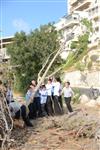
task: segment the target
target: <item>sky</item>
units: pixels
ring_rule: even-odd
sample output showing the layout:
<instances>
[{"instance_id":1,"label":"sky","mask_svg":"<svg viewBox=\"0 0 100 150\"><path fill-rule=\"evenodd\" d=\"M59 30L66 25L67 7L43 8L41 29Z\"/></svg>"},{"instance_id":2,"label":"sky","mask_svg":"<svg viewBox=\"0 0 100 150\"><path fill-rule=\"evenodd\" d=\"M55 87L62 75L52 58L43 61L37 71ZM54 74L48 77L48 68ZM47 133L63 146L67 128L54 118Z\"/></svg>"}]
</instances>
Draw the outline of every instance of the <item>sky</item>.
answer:
<instances>
[{"instance_id":1,"label":"sky","mask_svg":"<svg viewBox=\"0 0 100 150\"><path fill-rule=\"evenodd\" d=\"M28 33L32 30L39 27L41 25L47 24L49 22L57 22L60 18L66 14L67 14L67 0L0 0L0 33L2 37L13 36L17 31L19 32L22 30Z\"/></svg>"}]
</instances>

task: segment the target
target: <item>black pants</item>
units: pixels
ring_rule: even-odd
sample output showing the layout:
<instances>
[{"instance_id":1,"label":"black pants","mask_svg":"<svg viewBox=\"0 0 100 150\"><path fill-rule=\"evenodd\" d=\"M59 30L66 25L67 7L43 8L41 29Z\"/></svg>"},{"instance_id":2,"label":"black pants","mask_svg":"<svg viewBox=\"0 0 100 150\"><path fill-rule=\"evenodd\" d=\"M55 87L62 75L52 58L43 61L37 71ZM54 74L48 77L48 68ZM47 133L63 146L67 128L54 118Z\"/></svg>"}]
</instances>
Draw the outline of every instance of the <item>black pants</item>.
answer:
<instances>
[{"instance_id":1,"label":"black pants","mask_svg":"<svg viewBox=\"0 0 100 150\"><path fill-rule=\"evenodd\" d=\"M73 112L73 110L71 106L71 97L66 98L65 96L65 101L67 108L69 112Z\"/></svg>"},{"instance_id":2,"label":"black pants","mask_svg":"<svg viewBox=\"0 0 100 150\"><path fill-rule=\"evenodd\" d=\"M42 117L47 116L46 107L45 109L46 104L41 104Z\"/></svg>"},{"instance_id":3,"label":"black pants","mask_svg":"<svg viewBox=\"0 0 100 150\"><path fill-rule=\"evenodd\" d=\"M32 103L28 105L30 106L28 106L29 108L29 118L32 119L37 119L35 118L40 117L42 112L41 111L40 97L35 97Z\"/></svg>"},{"instance_id":4,"label":"black pants","mask_svg":"<svg viewBox=\"0 0 100 150\"><path fill-rule=\"evenodd\" d=\"M37 117L41 117L42 112L41 108L40 97L35 97L34 99L34 103L36 111L36 113Z\"/></svg>"},{"instance_id":5,"label":"black pants","mask_svg":"<svg viewBox=\"0 0 100 150\"><path fill-rule=\"evenodd\" d=\"M59 103L59 97L58 96L54 96L54 109L55 115L61 115L62 113L61 107Z\"/></svg>"},{"instance_id":6,"label":"black pants","mask_svg":"<svg viewBox=\"0 0 100 150\"><path fill-rule=\"evenodd\" d=\"M62 96L60 95L58 99L62 112L63 114L63 105Z\"/></svg>"},{"instance_id":7,"label":"black pants","mask_svg":"<svg viewBox=\"0 0 100 150\"><path fill-rule=\"evenodd\" d=\"M26 110L26 106L24 105L22 105L19 111L17 111L15 115L15 119L20 119L21 116L26 125L30 125L31 124L28 116L27 115Z\"/></svg>"},{"instance_id":8,"label":"black pants","mask_svg":"<svg viewBox=\"0 0 100 150\"><path fill-rule=\"evenodd\" d=\"M47 97L46 107L47 113L49 116L53 116L54 112L53 110L52 97L50 96Z\"/></svg>"},{"instance_id":9,"label":"black pants","mask_svg":"<svg viewBox=\"0 0 100 150\"><path fill-rule=\"evenodd\" d=\"M33 102L29 104L28 109L29 107L29 118L32 119L36 118L37 114L36 116L36 107L34 103L34 100Z\"/></svg>"}]
</instances>

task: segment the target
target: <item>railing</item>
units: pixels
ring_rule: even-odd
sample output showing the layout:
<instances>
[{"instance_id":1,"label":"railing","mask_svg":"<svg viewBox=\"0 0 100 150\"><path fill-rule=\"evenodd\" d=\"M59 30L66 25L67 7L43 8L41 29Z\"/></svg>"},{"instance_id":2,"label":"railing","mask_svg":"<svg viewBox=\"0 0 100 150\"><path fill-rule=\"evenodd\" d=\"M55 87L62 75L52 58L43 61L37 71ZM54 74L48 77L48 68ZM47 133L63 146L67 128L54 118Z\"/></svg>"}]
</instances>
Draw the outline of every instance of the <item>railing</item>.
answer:
<instances>
[{"instance_id":1,"label":"railing","mask_svg":"<svg viewBox=\"0 0 100 150\"><path fill-rule=\"evenodd\" d=\"M91 0L78 0L78 2L75 8L75 9L79 9L78 8L83 6L84 5L88 3L91 3ZM85 6L88 7L88 5Z\"/></svg>"}]
</instances>

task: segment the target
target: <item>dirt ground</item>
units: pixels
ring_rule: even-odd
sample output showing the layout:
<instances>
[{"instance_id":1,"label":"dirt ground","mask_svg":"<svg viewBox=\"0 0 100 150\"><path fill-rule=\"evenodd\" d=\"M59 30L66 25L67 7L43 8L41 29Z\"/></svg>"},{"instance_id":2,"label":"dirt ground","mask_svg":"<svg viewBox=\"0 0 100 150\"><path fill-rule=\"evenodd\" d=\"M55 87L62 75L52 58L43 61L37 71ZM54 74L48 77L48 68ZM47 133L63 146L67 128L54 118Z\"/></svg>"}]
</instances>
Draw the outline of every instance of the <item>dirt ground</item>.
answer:
<instances>
[{"instance_id":1,"label":"dirt ground","mask_svg":"<svg viewBox=\"0 0 100 150\"><path fill-rule=\"evenodd\" d=\"M82 108L84 107L80 105L76 105L75 107L74 105L74 113L70 114L65 114L61 116L45 118L41 118L34 120L32 120L32 122L34 126L30 128L26 127L24 128L20 128L16 126L13 131L11 137L14 141L10 146L9 150L100 150L100 146L99 148L94 137L97 130L98 129L100 128L100 108Z\"/></svg>"}]
</instances>

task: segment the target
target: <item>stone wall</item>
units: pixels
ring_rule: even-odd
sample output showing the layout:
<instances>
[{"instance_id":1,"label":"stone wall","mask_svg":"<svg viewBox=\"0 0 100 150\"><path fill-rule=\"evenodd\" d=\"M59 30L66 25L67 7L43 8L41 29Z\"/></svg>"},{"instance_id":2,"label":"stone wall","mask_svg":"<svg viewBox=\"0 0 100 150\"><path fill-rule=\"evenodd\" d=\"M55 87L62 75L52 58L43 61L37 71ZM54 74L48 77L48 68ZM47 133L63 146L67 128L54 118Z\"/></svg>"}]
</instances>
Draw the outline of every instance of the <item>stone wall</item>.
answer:
<instances>
[{"instance_id":1,"label":"stone wall","mask_svg":"<svg viewBox=\"0 0 100 150\"><path fill-rule=\"evenodd\" d=\"M66 81L70 81L72 86L74 87L78 87L82 86L85 87L83 86L88 87L94 86L95 87L100 87L100 71L94 71L90 72L88 71L84 72L78 71L73 71L71 72L65 72L64 74L64 78L63 76L65 82Z\"/></svg>"}]
</instances>

